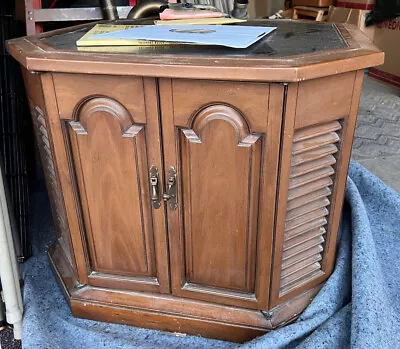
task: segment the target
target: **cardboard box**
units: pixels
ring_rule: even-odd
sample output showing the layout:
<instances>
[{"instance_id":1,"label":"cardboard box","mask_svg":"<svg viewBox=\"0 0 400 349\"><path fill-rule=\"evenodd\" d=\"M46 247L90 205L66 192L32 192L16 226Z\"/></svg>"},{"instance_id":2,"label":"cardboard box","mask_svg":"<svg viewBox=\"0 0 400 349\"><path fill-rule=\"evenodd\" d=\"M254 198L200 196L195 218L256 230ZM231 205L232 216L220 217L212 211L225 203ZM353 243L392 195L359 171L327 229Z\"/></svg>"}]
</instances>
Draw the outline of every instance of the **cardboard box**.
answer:
<instances>
[{"instance_id":1,"label":"cardboard box","mask_svg":"<svg viewBox=\"0 0 400 349\"><path fill-rule=\"evenodd\" d=\"M337 3L337 7L341 7L348 8L363 10L369 10L369 11L373 9L375 2L375 0L338 0Z\"/></svg>"},{"instance_id":2,"label":"cardboard box","mask_svg":"<svg viewBox=\"0 0 400 349\"><path fill-rule=\"evenodd\" d=\"M292 5L293 7L297 6L301 6L320 7L328 7L336 4L336 0L294 0L292 1Z\"/></svg>"},{"instance_id":3,"label":"cardboard box","mask_svg":"<svg viewBox=\"0 0 400 349\"><path fill-rule=\"evenodd\" d=\"M248 6L249 19L262 18L268 17L269 13L270 7L267 0L250 0Z\"/></svg>"},{"instance_id":4,"label":"cardboard box","mask_svg":"<svg viewBox=\"0 0 400 349\"><path fill-rule=\"evenodd\" d=\"M344 23L353 24L357 26L366 36L368 36L371 41L374 39L375 26L371 26L367 27L365 25L365 20L366 16L369 11L365 10L360 10L348 8L343 8L330 6L327 18L327 22L336 23Z\"/></svg>"},{"instance_id":5,"label":"cardboard box","mask_svg":"<svg viewBox=\"0 0 400 349\"><path fill-rule=\"evenodd\" d=\"M376 68L370 68L369 73L372 76L386 82L394 85L400 87L400 17L392 20L388 20L377 25L366 27L365 24L365 16L370 11L335 7L331 6L328 13L327 20L329 22L340 23L347 23L357 25L374 43L380 49L385 52L385 62L383 65Z\"/></svg>"},{"instance_id":6,"label":"cardboard box","mask_svg":"<svg viewBox=\"0 0 400 349\"><path fill-rule=\"evenodd\" d=\"M282 11L280 14L283 20L284 19L292 19L293 15L293 9L289 9Z\"/></svg>"},{"instance_id":7,"label":"cardboard box","mask_svg":"<svg viewBox=\"0 0 400 349\"><path fill-rule=\"evenodd\" d=\"M373 41L376 46L385 52L385 63L380 67L370 69L370 75L374 77L394 85L400 87L400 17L392 20L388 20L375 26L374 39Z\"/></svg>"}]
</instances>

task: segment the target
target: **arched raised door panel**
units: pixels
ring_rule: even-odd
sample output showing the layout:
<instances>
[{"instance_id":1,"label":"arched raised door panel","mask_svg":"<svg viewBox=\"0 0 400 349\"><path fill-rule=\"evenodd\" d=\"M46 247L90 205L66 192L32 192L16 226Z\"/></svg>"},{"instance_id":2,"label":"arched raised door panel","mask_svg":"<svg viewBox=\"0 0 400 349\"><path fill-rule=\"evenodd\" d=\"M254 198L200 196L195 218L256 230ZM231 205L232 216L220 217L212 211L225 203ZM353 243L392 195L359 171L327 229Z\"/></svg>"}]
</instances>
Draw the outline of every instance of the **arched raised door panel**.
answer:
<instances>
[{"instance_id":1,"label":"arched raised door panel","mask_svg":"<svg viewBox=\"0 0 400 349\"><path fill-rule=\"evenodd\" d=\"M267 305L265 299L268 295L268 285L269 281L267 271L270 267L270 251L262 247L272 236L272 227L266 227L266 217L274 213L275 197L270 197L267 182L270 180L273 187L275 179L269 176L271 168L275 166L274 161L269 164L268 131L268 104L264 105L257 117L265 122L256 128L251 128L252 123L256 124L252 116L243 114L241 102L233 99L199 104L185 120L182 116L181 105L171 100L164 99L162 119L166 170L170 166L177 166L178 207L175 211L168 207L168 215L171 256L172 290L175 295L191 298L201 299L218 303L264 309ZM161 84L162 93L167 94L168 84ZM163 126L174 123L172 128Z\"/></svg>"},{"instance_id":2,"label":"arched raised door panel","mask_svg":"<svg viewBox=\"0 0 400 349\"><path fill-rule=\"evenodd\" d=\"M235 110L228 106L216 105L205 108L195 117L192 129L180 129L180 140L182 199L185 205L183 209L185 241L186 282L255 294L255 265L260 176L263 136L259 134L251 134L244 118Z\"/></svg>"},{"instance_id":3,"label":"arched raised door panel","mask_svg":"<svg viewBox=\"0 0 400 349\"><path fill-rule=\"evenodd\" d=\"M135 123L134 118L125 107L115 100L104 97L92 97L87 99L76 108L74 121L67 121L72 163L77 183L78 201L80 205L90 268L89 275L89 283L98 286L107 286L109 282L118 283L121 288L136 290L149 290L156 291L160 288L156 260L156 244L149 196L148 157L149 140L146 134L146 125Z\"/></svg>"}]
</instances>

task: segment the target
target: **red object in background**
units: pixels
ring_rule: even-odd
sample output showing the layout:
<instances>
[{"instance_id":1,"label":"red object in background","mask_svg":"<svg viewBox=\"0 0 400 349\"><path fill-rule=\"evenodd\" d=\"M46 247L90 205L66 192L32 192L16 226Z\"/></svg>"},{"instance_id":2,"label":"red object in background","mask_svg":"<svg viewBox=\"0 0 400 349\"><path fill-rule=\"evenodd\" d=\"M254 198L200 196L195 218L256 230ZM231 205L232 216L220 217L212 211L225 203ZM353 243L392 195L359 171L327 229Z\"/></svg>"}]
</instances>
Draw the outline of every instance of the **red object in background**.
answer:
<instances>
[{"instance_id":1,"label":"red object in background","mask_svg":"<svg viewBox=\"0 0 400 349\"><path fill-rule=\"evenodd\" d=\"M395 18L397 19L387 20L375 26L373 42L380 49L385 52L385 60L384 64L378 67L370 69L370 75L376 78L391 84L400 88L400 49L399 45L400 39L400 17Z\"/></svg>"},{"instance_id":2,"label":"red object in background","mask_svg":"<svg viewBox=\"0 0 400 349\"><path fill-rule=\"evenodd\" d=\"M370 68L369 71L369 75L374 78L395 86L400 87L400 77L390 73L382 71L382 70L374 68Z\"/></svg>"},{"instance_id":3,"label":"red object in background","mask_svg":"<svg viewBox=\"0 0 400 349\"><path fill-rule=\"evenodd\" d=\"M135 6L137 4L137 0L129 0L129 6ZM52 0L51 4L50 4L49 8L54 8L56 4L57 0Z\"/></svg>"},{"instance_id":4,"label":"red object in background","mask_svg":"<svg viewBox=\"0 0 400 349\"><path fill-rule=\"evenodd\" d=\"M373 9L375 4L375 0L338 0L337 3L337 7L351 8L355 9L366 10L371 10Z\"/></svg>"}]
</instances>

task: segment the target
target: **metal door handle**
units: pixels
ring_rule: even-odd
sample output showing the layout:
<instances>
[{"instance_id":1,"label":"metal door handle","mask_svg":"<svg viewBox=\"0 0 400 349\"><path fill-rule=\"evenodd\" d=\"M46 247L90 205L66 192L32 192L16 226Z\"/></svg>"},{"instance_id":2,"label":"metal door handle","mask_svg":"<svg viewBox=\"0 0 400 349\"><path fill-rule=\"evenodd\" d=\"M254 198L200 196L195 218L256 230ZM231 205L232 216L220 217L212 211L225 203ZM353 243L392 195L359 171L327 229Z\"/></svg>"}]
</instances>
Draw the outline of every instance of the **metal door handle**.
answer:
<instances>
[{"instance_id":1,"label":"metal door handle","mask_svg":"<svg viewBox=\"0 0 400 349\"><path fill-rule=\"evenodd\" d=\"M150 199L154 208L156 209L160 208L161 204L161 201L159 189L159 181L158 170L156 166L152 165L149 172L150 172L150 184L151 192Z\"/></svg>"},{"instance_id":2,"label":"metal door handle","mask_svg":"<svg viewBox=\"0 0 400 349\"><path fill-rule=\"evenodd\" d=\"M175 210L177 207L177 192L176 179L176 175L177 175L175 167L173 167L173 166L169 168L168 173L168 179L166 192L163 195L163 199L165 202L169 201L169 205L172 210Z\"/></svg>"}]
</instances>

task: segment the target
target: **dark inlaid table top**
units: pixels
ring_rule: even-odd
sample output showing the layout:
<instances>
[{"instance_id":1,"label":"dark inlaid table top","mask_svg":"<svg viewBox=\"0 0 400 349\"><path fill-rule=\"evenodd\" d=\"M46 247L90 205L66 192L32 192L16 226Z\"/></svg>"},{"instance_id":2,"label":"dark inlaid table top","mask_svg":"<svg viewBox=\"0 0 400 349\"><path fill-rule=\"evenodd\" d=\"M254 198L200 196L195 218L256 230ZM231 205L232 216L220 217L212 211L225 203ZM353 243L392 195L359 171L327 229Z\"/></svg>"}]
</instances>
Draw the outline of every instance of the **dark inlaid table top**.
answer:
<instances>
[{"instance_id":1,"label":"dark inlaid table top","mask_svg":"<svg viewBox=\"0 0 400 349\"><path fill-rule=\"evenodd\" d=\"M133 54L141 54L145 53L154 55L175 54L198 55L203 56L208 55L250 57L248 56L265 57L283 57L328 50L346 48L347 44L334 24L321 25L316 23L298 23L290 21L253 21L238 25L264 26L271 27L277 26L276 30L248 48L244 49L236 49L224 47L212 46L203 46L197 47L193 45L142 47L127 46L121 49L121 53L131 52ZM42 39L42 42L58 50L64 50L77 51L76 41L80 39L90 28L85 27L76 30ZM78 51L91 51L87 48L81 47ZM99 51L107 52L109 49L99 47ZM118 47L117 49L112 52L118 52Z\"/></svg>"},{"instance_id":2,"label":"dark inlaid table top","mask_svg":"<svg viewBox=\"0 0 400 349\"><path fill-rule=\"evenodd\" d=\"M383 53L370 43L368 38L356 28L350 25L283 20L254 20L237 25L268 26L277 26L276 30L248 48L244 49L235 49L223 47L186 45L145 47L134 46L85 48L76 46L76 42L89 30L93 27L94 23L77 26L24 38L14 39L8 42L8 50L19 62L30 70L125 75L135 75L165 77L232 79L268 81L298 81L383 64ZM128 22L123 20L123 24L146 24L145 21Z\"/></svg>"}]
</instances>

